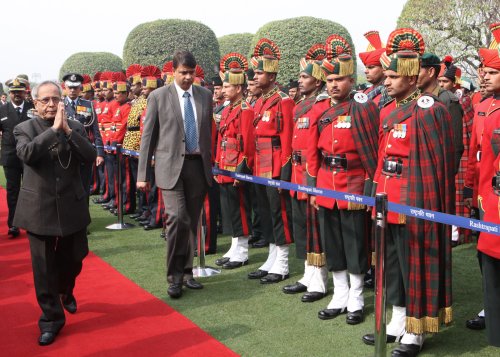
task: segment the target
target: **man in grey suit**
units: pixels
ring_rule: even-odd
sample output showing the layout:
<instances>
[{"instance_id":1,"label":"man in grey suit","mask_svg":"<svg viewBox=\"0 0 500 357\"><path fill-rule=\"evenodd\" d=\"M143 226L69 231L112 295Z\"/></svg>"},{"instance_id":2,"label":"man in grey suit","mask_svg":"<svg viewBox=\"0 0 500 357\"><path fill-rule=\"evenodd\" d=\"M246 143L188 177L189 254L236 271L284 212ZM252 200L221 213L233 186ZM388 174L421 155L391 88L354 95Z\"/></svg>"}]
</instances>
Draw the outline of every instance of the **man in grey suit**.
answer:
<instances>
[{"instance_id":1,"label":"man in grey suit","mask_svg":"<svg viewBox=\"0 0 500 357\"><path fill-rule=\"evenodd\" d=\"M139 158L137 188L143 190L147 189L151 172L151 161L154 154L156 184L162 191L167 219L166 223L167 247L167 279L169 286L167 293L173 298L180 298L183 284L192 289L202 289L202 285L193 279L192 271L194 252L194 240L204 198L212 179L211 162L212 94L207 89L193 85L196 63L194 56L189 51L180 51L175 53L173 58L174 82L151 93L148 100Z\"/></svg>"},{"instance_id":2,"label":"man in grey suit","mask_svg":"<svg viewBox=\"0 0 500 357\"><path fill-rule=\"evenodd\" d=\"M76 278L81 271L83 258L88 254L88 245L86 228L90 221L86 195L80 176L81 163L92 163L96 158L96 152L89 140L82 124L74 120L68 120L65 113L61 87L56 82L46 81L34 88L33 92L35 107L37 114L33 119L22 122L14 128L17 155L24 164L24 174L13 224L27 230L29 239L36 295L42 314L38 322L41 334L37 342L41 345L48 345L52 343L65 323L64 309L71 313L75 313L77 308L73 294Z\"/></svg>"}]
</instances>

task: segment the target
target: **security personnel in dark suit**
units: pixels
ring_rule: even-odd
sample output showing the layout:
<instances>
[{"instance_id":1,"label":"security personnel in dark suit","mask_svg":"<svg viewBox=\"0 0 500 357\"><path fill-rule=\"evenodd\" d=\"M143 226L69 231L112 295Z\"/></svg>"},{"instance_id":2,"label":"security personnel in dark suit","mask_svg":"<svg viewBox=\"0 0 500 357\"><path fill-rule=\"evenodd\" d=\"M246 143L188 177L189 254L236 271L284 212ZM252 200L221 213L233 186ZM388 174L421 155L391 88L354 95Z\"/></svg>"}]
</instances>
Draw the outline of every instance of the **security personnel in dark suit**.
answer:
<instances>
[{"instance_id":1,"label":"security personnel in dark suit","mask_svg":"<svg viewBox=\"0 0 500 357\"><path fill-rule=\"evenodd\" d=\"M10 101L5 105L0 107L0 117L1 147L1 152L0 163L3 167L6 179L7 201L9 211L8 218L8 234L13 238L19 236L19 229L13 225L13 221L23 173L23 165L16 155L16 145L13 130L16 125L28 119L28 111L33 108L33 105L25 100L28 82L21 78L17 78L7 81L6 85L9 89Z\"/></svg>"},{"instance_id":2,"label":"security personnel in dark suit","mask_svg":"<svg viewBox=\"0 0 500 357\"><path fill-rule=\"evenodd\" d=\"M98 166L104 163L104 151L103 144L98 124L97 116L92 102L79 97L82 88L82 84L84 79L82 75L75 73L68 73L63 78L67 94L64 100L65 109L68 119L76 120L84 125L87 135L97 150L97 156L96 165ZM90 191L92 175L92 164L83 164L80 172L85 191L90 195Z\"/></svg>"},{"instance_id":3,"label":"security personnel in dark suit","mask_svg":"<svg viewBox=\"0 0 500 357\"><path fill-rule=\"evenodd\" d=\"M20 193L14 223L28 232L37 300L42 312L39 322L41 334L38 340L39 345L47 345L52 343L65 323L64 309L74 314L78 308L73 294L76 278L81 271L83 258L88 254L88 245L86 227L90 222L90 218L85 191L80 178L82 163L89 165L96 159L96 150L88 140L84 126L77 121L67 119L61 97L62 91L57 83L50 81L44 81L33 90L37 115L15 127L14 133L17 144L16 148L18 156L24 164L24 174L23 183Z\"/></svg>"}]
</instances>

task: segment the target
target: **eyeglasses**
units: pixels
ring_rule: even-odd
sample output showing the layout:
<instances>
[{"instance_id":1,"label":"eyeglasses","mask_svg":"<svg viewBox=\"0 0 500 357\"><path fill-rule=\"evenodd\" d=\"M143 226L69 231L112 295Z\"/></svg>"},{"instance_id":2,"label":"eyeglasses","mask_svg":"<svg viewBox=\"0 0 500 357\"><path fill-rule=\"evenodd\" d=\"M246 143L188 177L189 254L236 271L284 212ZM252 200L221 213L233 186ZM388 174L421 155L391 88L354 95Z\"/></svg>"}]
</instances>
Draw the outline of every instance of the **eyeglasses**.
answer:
<instances>
[{"instance_id":1,"label":"eyeglasses","mask_svg":"<svg viewBox=\"0 0 500 357\"><path fill-rule=\"evenodd\" d=\"M59 97L44 97L46 98L41 98L36 100L44 105L48 105L51 100L53 104L57 105L61 100L61 98Z\"/></svg>"}]
</instances>

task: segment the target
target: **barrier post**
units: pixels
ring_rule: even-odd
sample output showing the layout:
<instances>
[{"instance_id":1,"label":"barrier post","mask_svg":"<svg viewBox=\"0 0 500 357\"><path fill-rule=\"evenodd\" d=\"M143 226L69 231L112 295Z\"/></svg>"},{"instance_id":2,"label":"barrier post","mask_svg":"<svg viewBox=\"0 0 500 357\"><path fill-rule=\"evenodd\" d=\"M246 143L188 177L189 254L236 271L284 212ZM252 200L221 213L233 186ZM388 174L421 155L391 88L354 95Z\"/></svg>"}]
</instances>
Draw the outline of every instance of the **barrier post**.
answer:
<instances>
[{"instance_id":1,"label":"barrier post","mask_svg":"<svg viewBox=\"0 0 500 357\"><path fill-rule=\"evenodd\" d=\"M375 274L375 357L385 357L387 348L386 343L386 281L385 272L386 250L386 244L385 229L387 222L387 194L383 193L378 193L375 199L376 219L375 242L375 253L376 257Z\"/></svg>"},{"instance_id":2,"label":"barrier post","mask_svg":"<svg viewBox=\"0 0 500 357\"><path fill-rule=\"evenodd\" d=\"M123 223L123 213L122 180L121 163L122 157L121 144L116 144L116 156L118 181L117 208L117 214L118 222L107 226L106 228L112 230L121 230L131 228L135 225L128 223Z\"/></svg>"},{"instance_id":3,"label":"barrier post","mask_svg":"<svg viewBox=\"0 0 500 357\"><path fill-rule=\"evenodd\" d=\"M211 267L207 267L205 264L205 246L206 226L203 225L203 215L204 209L202 208L199 219L198 227L197 232L197 240L198 262L198 266L193 268L193 277L207 277L220 274L221 270Z\"/></svg>"}]
</instances>

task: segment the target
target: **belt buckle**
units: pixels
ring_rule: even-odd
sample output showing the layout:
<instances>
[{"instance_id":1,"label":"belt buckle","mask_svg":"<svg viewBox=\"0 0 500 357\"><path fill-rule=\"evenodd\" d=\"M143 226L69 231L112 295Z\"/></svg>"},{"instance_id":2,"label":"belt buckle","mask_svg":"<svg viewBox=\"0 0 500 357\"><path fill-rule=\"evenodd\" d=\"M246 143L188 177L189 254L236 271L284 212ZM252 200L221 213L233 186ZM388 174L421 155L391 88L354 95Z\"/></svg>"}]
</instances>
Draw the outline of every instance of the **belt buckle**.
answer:
<instances>
[{"instance_id":1,"label":"belt buckle","mask_svg":"<svg viewBox=\"0 0 500 357\"><path fill-rule=\"evenodd\" d=\"M481 150L478 150L476 154L477 163L478 162L482 161L481 160L482 152Z\"/></svg>"}]
</instances>

